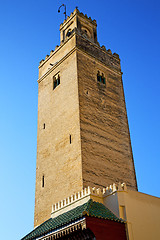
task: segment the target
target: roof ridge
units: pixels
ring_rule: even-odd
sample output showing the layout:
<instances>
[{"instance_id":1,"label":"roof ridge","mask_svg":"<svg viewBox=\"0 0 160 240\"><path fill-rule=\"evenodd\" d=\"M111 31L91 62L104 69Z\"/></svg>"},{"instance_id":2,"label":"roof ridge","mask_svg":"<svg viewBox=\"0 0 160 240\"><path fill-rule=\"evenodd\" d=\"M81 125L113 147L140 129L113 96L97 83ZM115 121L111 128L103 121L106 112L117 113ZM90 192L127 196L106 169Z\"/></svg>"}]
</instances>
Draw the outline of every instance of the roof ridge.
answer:
<instances>
[{"instance_id":1,"label":"roof ridge","mask_svg":"<svg viewBox=\"0 0 160 240\"><path fill-rule=\"evenodd\" d=\"M123 220L118 217L109 209L102 203L97 202L92 200L91 198L90 200L92 201L88 201L87 203L87 207L85 211L84 210L83 215L87 215L89 216L102 218L106 219L110 219L116 221L124 222ZM107 216L108 215L110 216Z\"/></svg>"},{"instance_id":2,"label":"roof ridge","mask_svg":"<svg viewBox=\"0 0 160 240\"><path fill-rule=\"evenodd\" d=\"M93 200L91 199L89 199L87 203L86 201L86 211L88 212L90 207L93 205Z\"/></svg>"},{"instance_id":3,"label":"roof ridge","mask_svg":"<svg viewBox=\"0 0 160 240\"><path fill-rule=\"evenodd\" d=\"M83 205L87 205L86 206L83 212L82 211L82 216L87 215L89 216L89 208L93 205L93 201L94 200L90 199L84 204ZM81 206L82 206L82 205L81 205Z\"/></svg>"}]
</instances>

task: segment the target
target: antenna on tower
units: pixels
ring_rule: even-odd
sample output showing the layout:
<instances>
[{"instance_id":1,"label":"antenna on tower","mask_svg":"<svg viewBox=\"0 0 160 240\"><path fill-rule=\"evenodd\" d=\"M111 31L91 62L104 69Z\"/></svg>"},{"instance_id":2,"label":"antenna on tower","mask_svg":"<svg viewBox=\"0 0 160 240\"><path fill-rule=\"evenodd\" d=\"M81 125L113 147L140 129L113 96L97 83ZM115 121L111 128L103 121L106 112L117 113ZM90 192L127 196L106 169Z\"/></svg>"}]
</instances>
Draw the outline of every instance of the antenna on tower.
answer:
<instances>
[{"instance_id":1,"label":"antenna on tower","mask_svg":"<svg viewBox=\"0 0 160 240\"><path fill-rule=\"evenodd\" d=\"M63 7L65 8L65 10L63 14L65 15L65 21L67 17L66 12L66 6L67 5L63 4L58 8L58 13L60 13L60 8Z\"/></svg>"}]
</instances>

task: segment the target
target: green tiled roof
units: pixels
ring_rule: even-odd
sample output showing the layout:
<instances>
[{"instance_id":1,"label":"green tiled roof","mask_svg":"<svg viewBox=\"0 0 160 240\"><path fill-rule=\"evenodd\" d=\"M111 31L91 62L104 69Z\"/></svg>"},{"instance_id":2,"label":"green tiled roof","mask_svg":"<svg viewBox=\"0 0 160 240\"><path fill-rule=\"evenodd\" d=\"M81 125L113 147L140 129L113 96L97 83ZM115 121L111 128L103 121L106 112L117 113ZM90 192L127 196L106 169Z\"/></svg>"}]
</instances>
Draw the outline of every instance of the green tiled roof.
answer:
<instances>
[{"instance_id":1,"label":"green tiled roof","mask_svg":"<svg viewBox=\"0 0 160 240\"><path fill-rule=\"evenodd\" d=\"M51 218L46 221L42 224L36 228L30 233L23 238L21 239L24 240L31 240L44 235L56 229L69 223L79 219L86 215L93 217L96 217L106 219L123 222L124 221L118 218L107 208L101 203L97 202L94 202L91 198L89 201L84 204L73 209L58 216L54 218Z\"/></svg>"}]
</instances>

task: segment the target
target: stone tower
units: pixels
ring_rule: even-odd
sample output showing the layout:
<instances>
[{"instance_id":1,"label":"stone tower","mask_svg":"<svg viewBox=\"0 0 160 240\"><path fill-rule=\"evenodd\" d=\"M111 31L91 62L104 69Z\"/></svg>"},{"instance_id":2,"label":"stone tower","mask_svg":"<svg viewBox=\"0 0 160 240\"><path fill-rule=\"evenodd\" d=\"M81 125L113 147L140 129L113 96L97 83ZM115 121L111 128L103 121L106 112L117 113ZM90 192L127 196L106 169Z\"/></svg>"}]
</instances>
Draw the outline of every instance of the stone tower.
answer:
<instances>
[{"instance_id":1,"label":"stone tower","mask_svg":"<svg viewBox=\"0 0 160 240\"><path fill-rule=\"evenodd\" d=\"M60 26L60 33L61 43L45 59L40 62L39 71L38 88L38 125L37 148L36 182L35 205L35 226L40 224L50 217L52 203L53 204L79 191L88 186L101 188L113 183L125 182L130 189L137 190L137 186L128 125L122 80L122 75L119 56L116 53L112 54L111 50L106 50L105 46L100 47L97 38L97 26L96 21L84 15L76 9Z\"/></svg>"}]
</instances>

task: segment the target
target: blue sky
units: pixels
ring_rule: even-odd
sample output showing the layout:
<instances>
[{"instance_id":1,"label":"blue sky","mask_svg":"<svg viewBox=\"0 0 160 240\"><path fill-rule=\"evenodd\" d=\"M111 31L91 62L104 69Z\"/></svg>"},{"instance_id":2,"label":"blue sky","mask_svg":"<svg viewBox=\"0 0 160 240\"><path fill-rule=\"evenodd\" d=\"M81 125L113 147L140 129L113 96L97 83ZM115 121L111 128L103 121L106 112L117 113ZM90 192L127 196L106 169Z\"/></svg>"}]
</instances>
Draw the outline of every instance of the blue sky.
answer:
<instances>
[{"instance_id":1,"label":"blue sky","mask_svg":"<svg viewBox=\"0 0 160 240\"><path fill-rule=\"evenodd\" d=\"M0 233L1 239L11 240L16 240L21 238L33 229L36 156L37 114L38 86L37 82L39 61L47 55L59 42L59 26L64 18L63 14L58 14L57 9L63 3L67 4L67 12L69 16L77 5L80 11L97 20L98 28L98 38L100 45L104 45L120 55L123 74L124 87L133 153L134 157L139 191L160 197L159 179L160 159L159 145L160 127L160 62L159 58L160 54L160 16L159 12L160 6L160 2L155 0L150 1L138 0L121 0L109 1L81 0L66 1L36 0L34 1L6 0L1 2L0 13L0 70L1 74L0 99L0 126L1 130L0 139L0 164L1 168L0 179L1 187L0 204L1 208L0 227Z\"/></svg>"}]
</instances>

